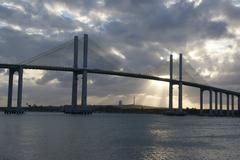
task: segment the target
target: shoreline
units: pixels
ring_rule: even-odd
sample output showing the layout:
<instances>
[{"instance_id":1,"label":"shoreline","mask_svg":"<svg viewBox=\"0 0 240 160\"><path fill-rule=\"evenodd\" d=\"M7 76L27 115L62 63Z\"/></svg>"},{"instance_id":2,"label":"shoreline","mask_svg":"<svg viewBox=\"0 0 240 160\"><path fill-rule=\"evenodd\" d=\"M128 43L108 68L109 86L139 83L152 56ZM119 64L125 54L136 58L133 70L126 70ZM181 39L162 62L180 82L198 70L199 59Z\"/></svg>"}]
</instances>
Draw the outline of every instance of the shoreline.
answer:
<instances>
[{"instance_id":1,"label":"shoreline","mask_svg":"<svg viewBox=\"0 0 240 160\"><path fill-rule=\"evenodd\" d=\"M200 115L200 110L198 109L185 109L184 108L182 112L179 112L176 108L171 111L168 110L168 108L161 108L145 106L139 106L127 105L123 106L109 105L92 105L88 107L92 110L93 113L125 113L132 114L130 113L137 114L158 114L170 116L184 116L193 115L202 116L221 117L240 117L240 113L238 111L234 111L234 115L228 115L226 110L223 110L222 114L220 115L218 111L217 115L214 110L211 115L209 111L210 110L204 110L202 115L201 113ZM22 110L24 110L24 112L55 112L64 113L65 109L70 106L35 106L33 107L22 107ZM0 107L0 112L4 112L6 109L6 107Z\"/></svg>"}]
</instances>

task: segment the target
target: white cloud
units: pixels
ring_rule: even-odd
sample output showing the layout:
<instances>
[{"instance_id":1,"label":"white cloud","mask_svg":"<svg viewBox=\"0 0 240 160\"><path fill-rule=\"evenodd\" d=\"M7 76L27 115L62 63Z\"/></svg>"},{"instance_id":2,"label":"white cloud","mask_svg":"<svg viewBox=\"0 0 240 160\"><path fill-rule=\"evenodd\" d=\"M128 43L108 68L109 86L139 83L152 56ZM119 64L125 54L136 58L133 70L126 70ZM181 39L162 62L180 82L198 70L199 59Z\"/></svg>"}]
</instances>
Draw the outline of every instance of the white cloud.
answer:
<instances>
[{"instance_id":1,"label":"white cloud","mask_svg":"<svg viewBox=\"0 0 240 160\"><path fill-rule=\"evenodd\" d=\"M20 11L26 14L26 11L24 7L13 2L4 2L0 4L1 6L11 9L15 10Z\"/></svg>"},{"instance_id":2,"label":"white cloud","mask_svg":"<svg viewBox=\"0 0 240 160\"><path fill-rule=\"evenodd\" d=\"M13 29L14 30L18 31L22 31L22 27L18 25L13 24L5 22L3 19L1 22L0 20L0 28L4 28L4 27Z\"/></svg>"},{"instance_id":3,"label":"white cloud","mask_svg":"<svg viewBox=\"0 0 240 160\"><path fill-rule=\"evenodd\" d=\"M125 59L127 58L123 55L125 54L122 54L119 50L115 48L111 48L111 52L115 55L121 58L121 59Z\"/></svg>"}]
</instances>

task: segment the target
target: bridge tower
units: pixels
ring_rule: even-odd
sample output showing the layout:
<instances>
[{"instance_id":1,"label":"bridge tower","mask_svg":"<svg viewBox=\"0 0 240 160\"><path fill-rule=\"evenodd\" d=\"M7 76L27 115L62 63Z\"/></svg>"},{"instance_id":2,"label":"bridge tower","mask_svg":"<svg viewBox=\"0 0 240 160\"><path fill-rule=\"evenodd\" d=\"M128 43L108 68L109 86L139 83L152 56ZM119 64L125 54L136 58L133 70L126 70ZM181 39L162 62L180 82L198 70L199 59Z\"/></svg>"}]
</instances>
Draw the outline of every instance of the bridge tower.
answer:
<instances>
[{"instance_id":1,"label":"bridge tower","mask_svg":"<svg viewBox=\"0 0 240 160\"><path fill-rule=\"evenodd\" d=\"M179 92L178 99L178 108L179 112L182 112L182 72L183 74L182 67L182 53L180 53L179 58L179 90L178 94Z\"/></svg>"},{"instance_id":2,"label":"bridge tower","mask_svg":"<svg viewBox=\"0 0 240 160\"><path fill-rule=\"evenodd\" d=\"M88 58L88 35L86 34L84 34L84 38L83 53L83 66L82 81L82 97L81 102L82 108L86 109L87 107L87 74Z\"/></svg>"},{"instance_id":3,"label":"bridge tower","mask_svg":"<svg viewBox=\"0 0 240 160\"><path fill-rule=\"evenodd\" d=\"M91 114L92 112L87 106L87 78L88 54L88 35L86 34L84 34L83 39L83 69L82 73L79 73L78 68L78 48L79 50L78 41L78 36L74 36L74 61L73 66L74 72L73 70L72 87L72 102L71 107L65 109L64 113L77 114ZM77 91L78 85L78 74L82 74L82 92L81 103L81 107L79 108L77 104L78 90Z\"/></svg>"},{"instance_id":4,"label":"bridge tower","mask_svg":"<svg viewBox=\"0 0 240 160\"><path fill-rule=\"evenodd\" d=\"M72 82L72 106L76 107L77 105L77 94L78 90L77 92L78 84L78 73L76 71L78 68L78 36L74 36L74 58L73 69L74 67Z\"/></svg>"},{"instance_id":5,"label":"bridge tower","mask_svg":"<svg viewBox=\"0 0 240 160\"><path fill-rule=\"evenodd\" d=\"M169 71L170 76L169 89L169 111L172 111L173 109L173 80L172 82L173 78L173 55L170 55L170 63L169 61L170 64L169 69L170 73Z\"/></svg>"},{"instance_id":6,"label":"bridge tower","mask_svg":"<svg viewBox=\"0 0 240 160\"><path fill-rule=\"evenodd\" d=\"M170 55L169 66L169 74L170 76L169 81L170 79L169 84L169 110L165 113L168 115L175 115L180 116L185 115L185 112L183 112L182 105L182 85L183 87L182 76L183 71L182 68L182 64L183 60L181 52L179 55L179 82L177 83L179 87L178 94L178 110L176 113L173 109L173 85L175 84L173 80L173 55Z\"/></svg>"}]
</instances>

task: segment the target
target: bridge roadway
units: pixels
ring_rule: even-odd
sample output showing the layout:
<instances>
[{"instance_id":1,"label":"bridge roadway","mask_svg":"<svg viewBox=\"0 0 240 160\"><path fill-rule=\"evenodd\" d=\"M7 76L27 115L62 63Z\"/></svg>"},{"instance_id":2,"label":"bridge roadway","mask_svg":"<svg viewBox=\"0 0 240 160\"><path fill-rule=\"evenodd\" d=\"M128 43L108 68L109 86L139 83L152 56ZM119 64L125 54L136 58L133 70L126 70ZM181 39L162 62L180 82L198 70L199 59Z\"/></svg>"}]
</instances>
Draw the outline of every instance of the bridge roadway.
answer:
<instances>
[{"instance_id":1,"label":"bridge roadway","mask_svg":"<svg viewBox=\"0 0 240 160\"><path fill-rule=\"evenodd\" d=\"M83 68L76 69L68 67L47 66L45 66L27 65L23 64L0 64L0 69L16 69L21 68L26 69L41 70L56 71L73 72L77 72L78 74L82 74L84 70L87 70L88 73L99 74L112 75L126 77L137 78L150 80L154 80L166 82L173 82L173 84L178 84L181 82L178 80L166 78L162 78L157 76L148 75L144 74L130 73L119 71L113 71L98 69L81 69ZM238 96L240 96L240 93L238 92L233 91L219 88L207 85L191 82L186 81L182 81L182 85L198 88L205 90L211 90L216 92L220 92L224 93L231 94Z\"/></svg>"}]
</instances>

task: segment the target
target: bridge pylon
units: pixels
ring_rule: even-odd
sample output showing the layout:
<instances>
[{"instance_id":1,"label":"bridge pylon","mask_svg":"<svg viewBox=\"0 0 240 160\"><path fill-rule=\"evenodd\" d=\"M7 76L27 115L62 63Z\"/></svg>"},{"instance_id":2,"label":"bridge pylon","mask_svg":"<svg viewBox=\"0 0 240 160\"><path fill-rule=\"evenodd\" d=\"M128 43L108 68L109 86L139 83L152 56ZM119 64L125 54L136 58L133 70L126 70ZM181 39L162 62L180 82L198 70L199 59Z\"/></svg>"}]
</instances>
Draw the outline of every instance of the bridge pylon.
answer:
<instances>
[{"instance_id":1,"label":"bridge pylon","mask_svg":"<svg viewBox=\"0 0 240 160\"><path fill-rule=\"evenodd\" d=\"M88 51L88 35L86 34L84 34L83 39L83 70L81 74L82 74L82 90L81 105L82 106L78 107L77 99L78 91L77 92L78 84L78 74L80 74L78 70L79 69L78 66L78 36L75 36L74 39L74 61L73 65L74 71L73 70L72 89L72 105L64 110L65 113L76 114L84 114L84 115L93 113L91 112L93 111L89 109L87 105L87 77Z\"/></svg>"},{"instance_id":2,"label":"bridge pylon","mask_svg":"<svg viewBox=\"0 0 240 160\"><path fill-rule=\"evenodd\" d=\"M180 52L179 59L179 90L178 94L179 92L178 99L178 108L179 112L182 112L182 72L183 74L182 65L183 62L182 55Z\"/></svg>"},{"instance_id":3,"label":"bridge pylon","mask_svg":"<svg viewBox=\"0 0 240 160\"><path fill-rule=\"evenodd\" d=\"M172 82L173 78L173 56L171 53L169 63L169 73L170 77L169 88L169 111L172 111L173 109L173 80Z\"/></svg>"},{"instance_id":4,"label":"bridge pylon","mask_svg":"<svg viewBox=\"0 0 240 160\"><path fill-rule=\"evenodd\" d=\"M169 108L167 112L164 113L167 115L171 115L182 116L186 114L187 113L183 112L182 105L182 88L183 84L182 77L182 55L180 52L179 57L179 82L177 83L179 87L178 94L178 108L176 112L173 108L173 87L174 83L173 78L173 55L170 55L169 66L169 76L170 74L169 83Z\"/></svg>"}]
</instances>

